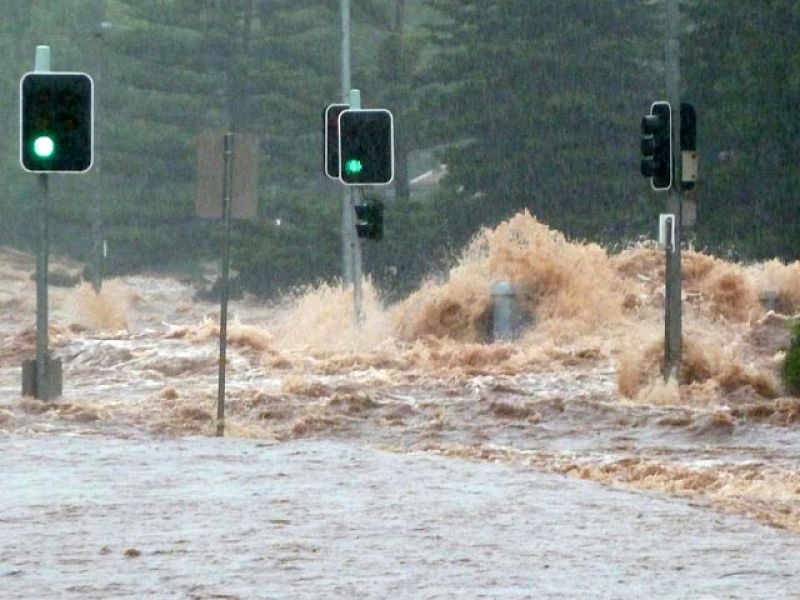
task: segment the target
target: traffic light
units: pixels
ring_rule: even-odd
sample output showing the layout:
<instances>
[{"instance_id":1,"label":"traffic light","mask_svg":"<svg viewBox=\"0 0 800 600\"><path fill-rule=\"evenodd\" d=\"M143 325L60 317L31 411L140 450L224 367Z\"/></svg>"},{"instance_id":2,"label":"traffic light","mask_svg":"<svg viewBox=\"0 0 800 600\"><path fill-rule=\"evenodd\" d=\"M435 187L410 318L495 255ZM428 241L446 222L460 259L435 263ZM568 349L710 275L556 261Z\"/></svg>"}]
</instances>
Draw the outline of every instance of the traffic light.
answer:
<instances>
[{"instance_id":1,"label":"traffic light","mask_svg":"<svg viewBox=\"0 0 800 600\"><path fill-rule=\"evenodd\" d=\"M346 185L381 185L390 183L394 176L394 142L392 113L384 109L354 110L347 109L339 114L339 178Z\"/></svg>"},{"instance_id":2,"label":"traffic light","mask_svg":"<svg viewBox=\"0 0 800 600\"><path fill-rule=\"evenodd\" d=\"M49 73L27 73L20 81L20 162L25 171L46 173L51 172L74 173L90 170L93 160L93 81L86 73Z\"/></svg>"},{"instance_id":3,"label":"traffic light","mask_svg":"<svg viewBox=\"0 0 800 600\"><path fill-rule=\"evenodd\" d=\"M332 104L326 107L324 114L324 151L325 171L327 176L334 179L339 179L339 115L345 110L349 108L349 104Z\"/></svg>"},{"instance_id":4,"label":"traffic light","mask_svg":"<svg viewBox=\"0 0 800 600\"><path fill-rule=\"evenodd\" d=\"M652 104L650 114L642 118L641 126L641 150L644 157L641 162L641 172L643 176L651 178L651 183L654 190L668 190L672 185L673 176L672 159L672 128L671 107L669 102L659 101Z\"/></svg>"},{"instance_id":5,"label":"traffic light","mask_svg":"<svg viewBox=\"0 0 800 600\"><path fill-rule=\"evenodd\" d=\"M355 205L356 223L356 228L359 238L364 238L378 241L382 239L383 235L383 203L378 199L368 199L365 204L361 204Z\"/></svg>"}]
</instances>

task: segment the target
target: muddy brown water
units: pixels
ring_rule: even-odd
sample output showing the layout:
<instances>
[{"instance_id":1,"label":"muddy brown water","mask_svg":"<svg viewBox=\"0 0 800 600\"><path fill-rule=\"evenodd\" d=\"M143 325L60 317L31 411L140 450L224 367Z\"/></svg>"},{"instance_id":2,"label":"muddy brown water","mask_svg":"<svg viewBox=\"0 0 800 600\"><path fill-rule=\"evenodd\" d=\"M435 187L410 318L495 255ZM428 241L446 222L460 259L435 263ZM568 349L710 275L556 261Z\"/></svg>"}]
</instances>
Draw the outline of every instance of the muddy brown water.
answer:
<instances>
[{"instance_id":1,"label":"muddy brown water","mask_svg":"<svg viewBox=\"0 0 800 600\"><path fill-rule=\"evenodd\" d=\"M0 584L3 598L410 598L800 598L796 537L739 517L720 514L653 494L612 490L598 484L507 465L449 459L423 454L395 454L333 441L293 441L277 445L230 439L117 439L106 436L10 436L4 439L0 461L4 482L0 510Z\"/></svg>"}]
</instances>

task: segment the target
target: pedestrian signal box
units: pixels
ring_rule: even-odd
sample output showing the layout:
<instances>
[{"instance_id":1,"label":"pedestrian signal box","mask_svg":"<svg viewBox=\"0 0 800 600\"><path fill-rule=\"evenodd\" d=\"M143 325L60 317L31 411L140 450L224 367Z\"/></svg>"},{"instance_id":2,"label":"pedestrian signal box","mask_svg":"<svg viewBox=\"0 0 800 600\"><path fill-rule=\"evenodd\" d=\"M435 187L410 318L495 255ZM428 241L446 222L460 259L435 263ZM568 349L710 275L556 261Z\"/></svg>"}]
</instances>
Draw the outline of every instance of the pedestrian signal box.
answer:
<instances>
[{"instance_id":1,"label":"pedestrian signal box","mask_svg":"<svg viewBox=\"0 0 800 600\"><path fill-rule=\"evenodd\" d=\"M363 204L358 204L354 206L356 218L356 230L359 238L364 238L376 241L380 241L383 237L383 220L384 207L382 202L378 199L369 199Z\"/></svg>"},{"instance_id":2,"label":"pedestrian signal box","mask_svg":"<svg viewBox=\"0 0 800 600\"><path fill-rule=\"evenodd\" d=\"M383 185L391 183L394 177L394 141L393 118L391 111L383 109L348 110L341 111L339 118L339 178L345 185Z\"/></svg>"}]
</instances>

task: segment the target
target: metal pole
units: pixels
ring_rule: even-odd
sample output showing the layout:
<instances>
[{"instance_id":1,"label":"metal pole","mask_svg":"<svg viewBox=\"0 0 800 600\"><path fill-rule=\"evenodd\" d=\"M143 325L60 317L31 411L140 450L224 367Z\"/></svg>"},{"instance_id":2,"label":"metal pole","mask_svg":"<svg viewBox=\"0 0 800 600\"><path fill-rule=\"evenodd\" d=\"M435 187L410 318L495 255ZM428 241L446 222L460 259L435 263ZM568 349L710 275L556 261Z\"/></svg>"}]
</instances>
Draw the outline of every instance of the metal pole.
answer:
<instances>
[{"instance_id":1,"label":"metal pole","mask_svg":"<svg viewBox=\"0 0 800 600\"><path fill-rule=\"evenodd\" d=\"M362 272L362 260L361 241L358 235L351 235L352 245L352 251L354 283L354 318L356 325L360 325L364 319L363 309ZM356 188L351 188L350 201L350 210L355 228L355 212L356 192Z\"/></svg>"},{"instance_id":2,"label":"metal pole","mask_svg":"<svg viewBox=\"0 0 800 600\"><path fill-rule=\"evenodd\" d=\"M353 266L355 260L353 251L355 232L355 223L351 195L345 187L342 196L342 270L343 282L346 284L355 282ZM341 78L342 96L344 103L348 103L351 84L351 40L350 17L350 0L341 0Z\"/></svg>"},{"instance_id":3,"label":"metal pole","mask_svg":"<svg viewBox=\"0 0 800 600\"><path fill-rule=\"evenodd\" d=\"M93 191L93 201L91 217L92 239L92 251L91 284L97 294L101 291L103 276L103 266L105 261L102 210L102 201L103 197L101 164L102 158L102 151L95 152L93 168L95 172ZM93 6L93 34L98 43L95 48L96 54L95 72L94 77L97 90L101 90L105 71L105 49L101 47L104 34L114 26L105 20L105 4L103 0L95 0ZM95 98L95 108L94 147L99 150L101 142L100 127L101 120L100 115L101 104L96 91Z\"/></svg>"},{"instance_id":4,"label":"metal pole","mask_svg":"<svg viewBox=\"0 0 800 600\"><path fill-rule=\"evenodd\" d=\"M230 233L231 227L231 198L232 176L233 133L227 132L224 137L224 165L223 198L224 240L222 275L219 344L219 365L216 434L218 436L224 436L226 357L227 341L227 323L229 292Z\"/></svg>"},{"instance_id":5,"label":"metal pole","mask_svg":"<svg viewBox=\"0 0 800 600\"><path fill-rule=\"evenodd\" d=\"M47 401L50 397L48 382L48 361L49 357L48 346L48 266L49 240L49 174L43 173L38 176L39 184L39 229L36 270L36 398Z\"/></svg>"},{"instance_id":6,"label":"metal pole","mask_svg":"<svg viewBox=\"0 0 800 600\"><path fill-rule=\"evenodd\" d=\"M674 248L672 252L668 250L666 256L665 352L665 376L680 379L682 331L681 280L682 199L680 187L681 175L680 170L681 166L679 146L680 134L680 72L679 11L678 0L667 0L666 76L667 92L672 112L672 148L673 180L667 199L667 212L675 215L675 237L673 241Z\"/></svg>"}]
</instances>

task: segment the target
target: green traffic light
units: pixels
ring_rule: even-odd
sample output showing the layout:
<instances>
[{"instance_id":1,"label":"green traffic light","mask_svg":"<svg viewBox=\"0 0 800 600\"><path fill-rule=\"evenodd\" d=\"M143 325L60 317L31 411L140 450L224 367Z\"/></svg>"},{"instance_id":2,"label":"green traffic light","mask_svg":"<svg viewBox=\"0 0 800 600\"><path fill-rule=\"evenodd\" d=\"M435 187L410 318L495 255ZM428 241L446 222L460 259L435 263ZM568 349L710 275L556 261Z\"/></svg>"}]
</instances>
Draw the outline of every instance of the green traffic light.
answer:
<instances>
[{"instance_id":1,"label":"green traffic light","mask_svg":"<svg viewBox=\"0 0 800 600\"><path fill-rule=\"evenodd\" d=\"M41 158L48 158L53 155L55 149L55 145L53 140L50 136L44 135L36 138L33 145L34 153Z\"/></svg>"},{"instance_id":2,"label":"green traffic light","mask_svg":"<svg viewBox=\"0 0 800 600\"><path fill-rule=\"evenodd\" d=\"M363 172L363 163L358 159L349 159L345 164L345 172L349 174L357 174Z\"/></svg>"}]
</instances>

